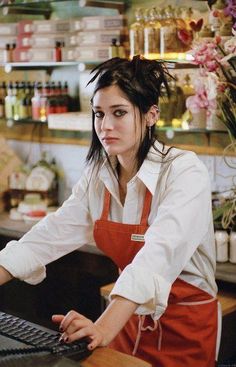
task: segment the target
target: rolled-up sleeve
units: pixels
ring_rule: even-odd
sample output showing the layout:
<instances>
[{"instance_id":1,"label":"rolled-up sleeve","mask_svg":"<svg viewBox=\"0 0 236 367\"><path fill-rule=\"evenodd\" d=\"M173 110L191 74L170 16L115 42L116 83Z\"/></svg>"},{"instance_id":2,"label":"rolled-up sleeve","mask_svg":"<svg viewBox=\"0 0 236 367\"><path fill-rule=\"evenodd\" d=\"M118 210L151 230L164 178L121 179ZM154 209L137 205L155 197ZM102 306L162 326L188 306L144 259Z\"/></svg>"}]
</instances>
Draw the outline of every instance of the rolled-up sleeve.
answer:
<instances>
[{"instance_id":1,"label":"rolled-up sleeve","mask_svg":"<svg viewBox=\"0 0 236 367\"><path fill-rule=\"evenodd\" d=\"M32 284L37 284L45 278L46 274L45 265L80 247L85 244L91 243L92 239L92 223L88 208L87 185L86 177L84 176L73 189L72 194L56 212L50 214L38 223L18 241L10 241L7 245L0 253L0 264L11 273L14 277Z\"/></svg>"},{"instance_id":2,"label":"rolled-up sleeve","mask_svg":"<svg viewBox=\"0 0 236 367\"><path fill-rule=\"evenodd\" d=\"M167 307L168 299L172 284L178 277L184 269L208 232L212 221L210 181L205 167L194 154L188 154L174 159L167 171L165 179L159 182L156 189L160 193L156 210L152 209L149 217L150 225L145 235L145 244L137 254L131 263L124 269L116 283L111 294L111 298L117 295L127 298L140 305L136 312L140 314L151 314L153 318L158 319L163 313ZM154 202L157 194L157 191L154 195Z\"/></svg>"}]
</instances>

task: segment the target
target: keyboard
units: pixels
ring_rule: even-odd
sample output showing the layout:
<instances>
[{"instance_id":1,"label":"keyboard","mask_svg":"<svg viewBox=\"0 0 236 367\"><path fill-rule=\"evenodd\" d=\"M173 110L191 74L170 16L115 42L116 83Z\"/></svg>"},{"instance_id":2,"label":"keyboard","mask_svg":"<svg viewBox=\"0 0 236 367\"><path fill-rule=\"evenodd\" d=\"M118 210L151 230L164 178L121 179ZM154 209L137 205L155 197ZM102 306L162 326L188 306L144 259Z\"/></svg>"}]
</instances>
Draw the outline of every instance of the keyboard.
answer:
<instances>
[{"instance_id":1,"label":"keyboard","mask_svg":"<svg viewBox=\"0 0 236 367\"><path fill-rule=\"evenodd\" d=\"M0 311L0 358L10 355L20 355L38 353L51 354L57 356L64 356L78 361L88 356L92 352L87 349L87 341L82 339L72 343L67 344L65 343L59 342L60 333L42 326L30 322L15 316Z\"/></svg>"}]
</instances>

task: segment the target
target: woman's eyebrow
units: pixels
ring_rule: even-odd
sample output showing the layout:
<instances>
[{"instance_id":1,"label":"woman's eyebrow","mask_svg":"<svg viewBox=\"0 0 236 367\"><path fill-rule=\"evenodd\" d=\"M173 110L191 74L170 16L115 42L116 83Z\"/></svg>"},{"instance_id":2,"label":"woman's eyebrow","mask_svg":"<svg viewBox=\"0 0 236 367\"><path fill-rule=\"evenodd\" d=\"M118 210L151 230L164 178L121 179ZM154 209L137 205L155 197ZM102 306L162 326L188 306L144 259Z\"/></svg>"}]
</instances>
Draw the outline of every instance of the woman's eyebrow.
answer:
<instances>
[{"instance_id":1,"label":"woman's eyebrow","mask_svg":"<svg viewBox=\"0 0 236 367\"><path fill-rule=\"evenodd\" d=\"M124 104L115 104L117 105L113 105L109 106L109 108L113 108L124 107L128 107L128 105ZM93 108L102 109L102 107L97 105L92 105Z\"/></svg>"}]
</instances>

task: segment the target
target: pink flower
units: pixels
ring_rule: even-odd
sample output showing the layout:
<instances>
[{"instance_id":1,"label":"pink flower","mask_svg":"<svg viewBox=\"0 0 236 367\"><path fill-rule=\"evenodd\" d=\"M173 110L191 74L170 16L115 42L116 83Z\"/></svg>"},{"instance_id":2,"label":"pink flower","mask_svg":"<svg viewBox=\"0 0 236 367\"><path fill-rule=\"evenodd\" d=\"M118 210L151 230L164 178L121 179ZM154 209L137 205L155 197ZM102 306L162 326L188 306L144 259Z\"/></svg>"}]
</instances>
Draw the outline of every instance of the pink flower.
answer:
<instances>
[{"instance_id":1,"label":"pink flower","mask_svg":"<svg viewBox=\"0 0 236 367\"><path fill-rule=\"evenodd\" d=\"M221 58L220 55L217 50L217 41L213 42L205 41L204 42L196 43L194 48L191 53L194 59L194 63L201 66L204 66L207 70L212 71L216 71L219 67L218 62Z\"/></svg>"}]
</instances>

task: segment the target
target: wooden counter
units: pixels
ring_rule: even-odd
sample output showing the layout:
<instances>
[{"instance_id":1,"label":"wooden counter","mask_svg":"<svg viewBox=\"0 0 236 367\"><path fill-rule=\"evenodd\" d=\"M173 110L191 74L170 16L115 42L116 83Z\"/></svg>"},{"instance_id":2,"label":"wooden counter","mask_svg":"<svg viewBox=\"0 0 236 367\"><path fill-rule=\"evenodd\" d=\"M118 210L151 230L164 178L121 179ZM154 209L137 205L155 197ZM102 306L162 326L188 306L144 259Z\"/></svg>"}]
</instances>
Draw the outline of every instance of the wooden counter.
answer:
<instances>
[{"instance_id":1,"label":"wooden counter","mask_svg":"<svg viewBox=\"0 0 236 367\"><path fill-rule=\"evenodd\" d=\"M97 348L87 359L81 362L80 362L82 367L151 367L151 364L148 363L138 358L121 353L108 348Z\"/></svg>"},{"instance_id":2,"label":"wooden counter","mask_svg":"<svg viewBox=\"0 0 236 367\"><path fill-rule=\"evenodd\" d=\"M231 313L236 311L236 288L235 290L231 289L220 289L218 293L217 297L221 305L222 311L222 316L225 316ZM106 305L106 299L107 301L109 295L112 290L114 283L110 283L101 287L100 290L101 295L104 299Z\"/></svg>"}]
</instances>

